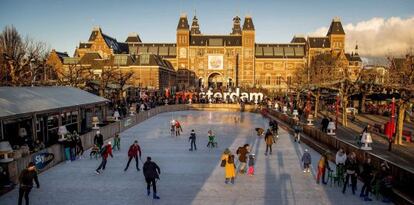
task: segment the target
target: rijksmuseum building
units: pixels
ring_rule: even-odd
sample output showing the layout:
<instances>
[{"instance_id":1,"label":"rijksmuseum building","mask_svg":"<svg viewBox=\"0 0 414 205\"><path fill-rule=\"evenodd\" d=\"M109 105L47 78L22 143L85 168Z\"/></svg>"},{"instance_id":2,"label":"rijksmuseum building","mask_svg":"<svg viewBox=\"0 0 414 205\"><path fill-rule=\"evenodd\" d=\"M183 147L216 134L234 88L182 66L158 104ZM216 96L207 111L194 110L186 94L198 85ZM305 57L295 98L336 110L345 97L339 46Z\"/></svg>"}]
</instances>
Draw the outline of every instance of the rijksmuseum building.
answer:
<instances>
[{"instance_id":1,"label":"rijksmuseum building","mask_svg":"<svg viewBox=\"0 0 414 205\"><path fill-rule=\"evenodd\" d=\"M186 15L181 15L178 21L176 32L176 42L166 43L153 43L142 41L138 34L130 34L123 43L103 33L101 28L97 27L93 29L87 42L81 42L76 50L73 58L64 53L53 51L48 61L58 69L67 70L68 66L74 65L89 66L96 68L93 74L100 75L99 66L92 66L105 59L113 59L113 64L122 70L135 72L128 84L133 87L143 87L156 90L162 90L166 88L190 89L211 87L216 88L224 88L229 86L245 88L258 87L277 92L283 92L288 91L294 71L308 66L316 55L328 53L340 57L351 67L361 69L361 60L356 50L351 54L345 53L345 33L339 18L333 19L326 36L314 37L294 36L290 43L256 43L256 29L252 17L246 16L243 21L237 16L233 18L233 24L228 34L220 35L203 34L196 16L194 16L190 25Z\"/></svg>"}]
</instances>

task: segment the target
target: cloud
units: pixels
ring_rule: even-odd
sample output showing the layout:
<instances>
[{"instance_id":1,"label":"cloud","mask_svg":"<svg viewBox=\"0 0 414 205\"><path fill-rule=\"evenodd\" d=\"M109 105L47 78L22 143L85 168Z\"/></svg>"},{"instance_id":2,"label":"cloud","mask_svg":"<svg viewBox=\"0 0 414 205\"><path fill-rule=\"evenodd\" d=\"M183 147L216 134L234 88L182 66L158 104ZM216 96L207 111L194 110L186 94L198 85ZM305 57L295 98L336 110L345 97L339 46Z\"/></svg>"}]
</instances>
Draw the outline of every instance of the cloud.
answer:
<instances>
[{"instance_id":1,"label":"cloud","mask_svg":"<svg viewBox=\"0 0 414 205\"><path fill-rule=\"evenodd\" d=\"M363 56L372 57L380 57L392 55L393 56L400 56L412 51L414 52L414 17L405 18L395 17L385 18L375 17L365 21L358 22L354 24L352 23L344 25L344 29L346 33L346 48L347 52L352 52L357 41L359 48L359 54ZM328 30L328 27L322 27L317 29L308 35L315 36L325 36Z\"/></svg>"}]
</instances>

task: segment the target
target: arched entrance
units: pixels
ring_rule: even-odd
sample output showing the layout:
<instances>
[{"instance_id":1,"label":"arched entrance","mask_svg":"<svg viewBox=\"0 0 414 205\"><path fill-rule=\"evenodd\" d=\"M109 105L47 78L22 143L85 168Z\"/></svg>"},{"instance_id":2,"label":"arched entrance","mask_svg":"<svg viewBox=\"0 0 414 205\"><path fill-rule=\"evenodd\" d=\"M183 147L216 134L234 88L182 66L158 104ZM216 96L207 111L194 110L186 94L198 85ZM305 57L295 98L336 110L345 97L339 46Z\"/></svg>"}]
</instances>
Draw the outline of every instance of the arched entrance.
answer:
<instances>
[{"instance_id":1,"label":"arched entrance","mask_svg":"<svg viewBox=\"0 0 414 205\"><path fill-rule=\"evenodd\" d=\"M219 73L213 73L209 75L208 80L208 87L211 88L215 89L220 88L223 86L223 76Z\"/></svg>"}]
</instances>

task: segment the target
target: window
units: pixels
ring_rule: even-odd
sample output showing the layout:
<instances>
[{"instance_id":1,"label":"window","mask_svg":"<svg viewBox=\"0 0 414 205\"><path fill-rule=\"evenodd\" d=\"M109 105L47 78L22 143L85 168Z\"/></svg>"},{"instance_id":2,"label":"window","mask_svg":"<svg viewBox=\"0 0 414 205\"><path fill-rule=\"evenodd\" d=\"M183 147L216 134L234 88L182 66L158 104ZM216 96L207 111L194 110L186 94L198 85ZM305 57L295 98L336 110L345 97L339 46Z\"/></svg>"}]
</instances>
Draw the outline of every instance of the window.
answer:
<instances>
[{"instance_id":1,"label":"window","mask_svg":"<svg viewBox=\"0 0 414 205\"><path fill-rule=\"evenodd\" d=\"M287 85L290 86L292 82L292 77L291 76L287 76Z\"/></svg>"},{"instance_id":2,"label":"window","mask_svg":"<svg viewBox=\"0 0 414 205\"><path fill-rule=\"evenodd\" d=\"M270 85L271 77L272 76L268 75L266 77L266 82L265 83L266 85Z\"/></svg>"},{"instance_id":3,"label":"window","mask_svg":"<svg viewBox=\"0 0 414 205\"><path fill-rule=\"evenodd\" d=\"M282 82L282 77L281 76L277 76L276 81L276 85L280 86Z\"/></svg>"}]
</instances>

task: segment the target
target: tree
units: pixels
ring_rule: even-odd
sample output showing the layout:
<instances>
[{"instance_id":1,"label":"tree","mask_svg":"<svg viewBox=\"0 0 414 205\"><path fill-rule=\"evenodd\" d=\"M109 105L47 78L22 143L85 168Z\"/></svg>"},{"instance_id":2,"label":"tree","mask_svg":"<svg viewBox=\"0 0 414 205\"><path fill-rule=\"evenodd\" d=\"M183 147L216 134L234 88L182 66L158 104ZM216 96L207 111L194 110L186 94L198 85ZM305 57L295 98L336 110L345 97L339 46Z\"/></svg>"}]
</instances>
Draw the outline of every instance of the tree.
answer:
<instances>
[{"instance_id":1,"label":"tree","mask_svg":"<svg viewBox=\"0 0 414 205\"><path fill-rule=\"evenodd\" d=\"M61 85L70 86L74 87L81 88L85 85L87 81L93 77L93 75L92 71L90 67L83 66L79 63L79 59L77 58L67 58L66 60L65 58L66 68L65 66L63 70L56 70L58 77L58 84Z\"/></svg>"},{"instance_id":2,"label":"tree","mask_svg":"<svg viewBox=\"0 0 414 205\"><path fill-rule=\"evenodd\" d=\"M1 70L2 77L0 78L1 82L1 85L9 85L13 86L26 85L33 85L37 82L41 82L44 78L41 76L45 74L45 60L49 49L46 43L34 40L29 37L27 37L23 40L14 26L6 26L0 34L0 41L1 63L2 72Z\"/></svg>"},{"instance_id":3,"label":"tree","mask_svg":"<svg viewBox=\"0 0 414 205\"><path fill-rule=\"evenodd\" d=\"M406 110L410 105L410 100L414 99L414 55L406 55L405 58L396 58L392 57L388 58L390 65L387 81L385 87L395 90L400 94L400 98L397 103L398 107L398 119L396 129L396 135L395 144L402 144L402 134L404 125L404 121Z\"/></svg>"},{"instance_id":4,"label":"tree","mask_svg":"<svg viewBox=\"0 0 414 205\"><path fill-rule=\"evenodd\" d=\"M122 71L122 69L118 67L117 71L116 71L114 76L115 80L115 82L119 85L118 94L119 97L122 101L123 97L122 94L128 81L133 77L134 73L131 71Z\"/></svg>"}]
</instances>

